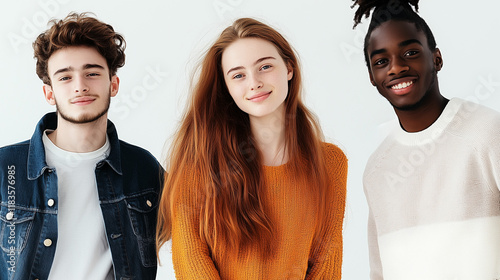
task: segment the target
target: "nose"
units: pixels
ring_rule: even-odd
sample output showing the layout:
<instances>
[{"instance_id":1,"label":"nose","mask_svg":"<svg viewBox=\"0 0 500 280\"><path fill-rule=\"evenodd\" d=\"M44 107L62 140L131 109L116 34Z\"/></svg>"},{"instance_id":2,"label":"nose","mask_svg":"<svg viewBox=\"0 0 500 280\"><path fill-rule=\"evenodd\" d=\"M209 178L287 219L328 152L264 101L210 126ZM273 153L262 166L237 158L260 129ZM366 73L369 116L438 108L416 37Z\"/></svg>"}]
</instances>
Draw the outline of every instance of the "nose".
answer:
<instances>
[{"instance_id":1,"label":"nose","mask_svg":"<svg viewBox=\"0 0 500 280\"><path fill-rule=\"evenodd\" d=\"M87 84L86 83L84 78L75 78L75 93L85 93L89 91L89 88Z\"/></svg>"},{"instance_id":2,"label":"nose","mask_svg":"<svg viewBox=\"0 0 500 280\"><path fill-rule=\"evenodd\" d=\"M263 84L261 80L258 75L251 75L250 80L250 86L251 90L256 90L262 88Z\"/></svg>"},{"instance_id":3,"label":"nose","mask_svg":"<svg viewBox=\"0 0 500 280\"><path fill-rule=\"evenodd\" d=\"M394 58L391 64L391 66L389 70L389 75L397 75L401 73L403 73L409 70L409 67L404 59L398 58Z\"/></svg>"}]
</instances>

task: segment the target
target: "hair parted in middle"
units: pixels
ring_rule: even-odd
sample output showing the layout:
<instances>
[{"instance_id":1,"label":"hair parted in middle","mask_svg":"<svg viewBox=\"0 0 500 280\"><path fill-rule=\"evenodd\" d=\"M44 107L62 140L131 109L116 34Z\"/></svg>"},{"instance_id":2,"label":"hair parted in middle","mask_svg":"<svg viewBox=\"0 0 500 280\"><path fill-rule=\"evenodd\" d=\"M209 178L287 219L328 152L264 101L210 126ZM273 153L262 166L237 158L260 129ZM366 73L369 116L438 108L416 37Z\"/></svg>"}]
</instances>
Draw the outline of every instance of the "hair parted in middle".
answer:
<instances>
[{"instance_id":1,"label":"hair parted in middle","mask_svg":"<svg viewBox=\"0 0 500 280\"><path fill-rule=\"evenodd\" d=\"M313 195L317 195L319 216L324 213L325 205L324 193L327 187L327 174L321 146L323 136L316 117L304 105L302 99L302 85L299 61L292 47L282 35L270 26L250 18L240 18L224 30L204 55L188 107L170 148L165 185L160 203L158 219L157 249L171 237L171 220L175 215L174 205L178 195L183 174L188 170L193 171L201 177L197 191L202 198L199 211L200 235L214 252L218 249L244 249L247 245L258 243L266 256L275 238L272 219L267 214L267 206L261 195L264 185L261 155L251 131L249 116L238 107L232 98L225 83L221 62L223 53L228 46L241 38L260 38L273 44L289 69L293 70L293 77L288 82L288 94L285 100L285 143L289 156L289 161L298 180L307 180ZM220 237L228 244L216 244Z\"/></svg>"},{"instance_id":2,"label":"hair parted in middle","mask_svg":"<svg viewBox=\"0 0 500 280\"><path fill-rule=\"evenodd\" d=\"M360 23L363 17L368 18L372 12L372 16L368 30L364 40L364 54L367 67L370 69L370 65L367 50L369 40L373 31L374 30L383 23L392 20L407 21L415 24L417 30L424 32L426 36L430 50L433 51L436 49L436 42L433 34L430 28L427 24L424 19L417 14L419 6L418 7L419 0L353 0L354 4L350 7L353 8L358 4L358 8L355 13L354 18L354 28Z\"/></svg>"},{"instance_id":3,"label":"hair parted in middle","mask_svg":"<svg viewBox=\"0 0 500 280\"><path fill-rule=\"evenodd\" d=\"M122 67L125 63L125 55L124 53L126 45L125 41L122 35L116 33L111 25L104 23L93 17L88 13L70 13L67 17L61 20L54 20L50 21L51 27L47 30L39 35L33 44L34 52L34 58L37 60L36 65L36 73L44 84L51 85L48 69L48 60L54 52L65 47L78 46L88 46L93 47L105 58L110 73L110 78L116 74L118 68Z\"/></svg>"}]
</instances>

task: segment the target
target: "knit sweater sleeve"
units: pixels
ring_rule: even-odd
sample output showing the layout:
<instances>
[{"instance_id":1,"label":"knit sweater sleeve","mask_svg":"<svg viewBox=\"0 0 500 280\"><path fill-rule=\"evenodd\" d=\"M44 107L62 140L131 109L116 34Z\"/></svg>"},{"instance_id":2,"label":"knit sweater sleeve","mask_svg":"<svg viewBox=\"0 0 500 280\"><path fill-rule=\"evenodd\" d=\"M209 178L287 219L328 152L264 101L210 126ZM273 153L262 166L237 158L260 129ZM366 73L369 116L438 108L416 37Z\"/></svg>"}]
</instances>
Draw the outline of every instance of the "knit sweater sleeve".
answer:
<instances>
[{"instance_id":1,"label":"knit sweater sleeve","mask_svg":"<svg viewBox=\"0 0 500 280\"><path fill-rule=\"evenodd\" d=\"M371 209L369 213L368 226L368 243L369 251L370 273L370 280L383 280L383 275L379 249L378 244L378 237L377 230L375 222Z\"/></svg>"},{"instance_id":2,"label":"knit sweater sleeve","mask_svg":"<svg viewBox=\"0 0 500 280\"><path fill-rule=\"evenodd\" d=\"M325 222L326 230L325 234L317 243L313 245L313 253L309 262L309 267L306 279L323 279L340 280L341 276L343 245L342 231L345 207L347 172L347 159L341 149L331 144L325 144L324 148L330 185L327 193L328 205Z\"/></svg>"},{"instance_id":3,"label":"knit sweater sleeve","mask_svg":"<svg viewBox=\"0 0 500 280\"><path fill-rule=\"evenodd\" d=\"M490 162L492 178L492 184L496 186L500 192L500 117L497 113L496 118L492 125L492 135L493 136L489 137L490 141L489 145L487 145L489 149L488 153L489 159L487 162Z\"/></svg>"},{"instance_id":4,"label":"knit sweater sleeve","mask_svg":"<svg viewBox=\"0 0 500 280\"><path fill-rule=\"evenodd\" d=\"M199 223L199 204L196 200L196 190L198 182L196 176L192 172L188 172L183 180L183 184L180 188L181 192L179 198L176 203L172 219L172 259L176 276L176 279L220 279L219 274L210 255L210 251L208 246L200 236Z\"/></svg>"}]
</instances>

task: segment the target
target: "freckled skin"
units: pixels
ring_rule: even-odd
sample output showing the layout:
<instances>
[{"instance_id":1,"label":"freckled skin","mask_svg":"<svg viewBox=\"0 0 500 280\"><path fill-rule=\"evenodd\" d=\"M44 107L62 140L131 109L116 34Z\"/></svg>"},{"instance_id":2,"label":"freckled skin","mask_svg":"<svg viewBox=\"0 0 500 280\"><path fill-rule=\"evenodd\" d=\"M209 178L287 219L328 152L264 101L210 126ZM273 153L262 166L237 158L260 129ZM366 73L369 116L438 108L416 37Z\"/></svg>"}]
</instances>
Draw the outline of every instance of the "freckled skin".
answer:
<instances>
[{"instance_id":1,"label":"freckled skin","mask_svg":"<svg viewBox=\"0 0 500 280\"><path fill-rule=\"evenodd\" d=\"M443 61L439 49L431 50L428 45L425 33L418 30L412 22L391 20L383 23L373 31L370 37L367 50L370 63L369 75L372 82L382 96L390 102L396 113L403 128L409 132L415 132L423 130L430 126L437 119L444 109L448 101L440 93L438 84L437 73L441 69ZM397 85L400 89L392 88Z\"/></svg>"}]
</instances>

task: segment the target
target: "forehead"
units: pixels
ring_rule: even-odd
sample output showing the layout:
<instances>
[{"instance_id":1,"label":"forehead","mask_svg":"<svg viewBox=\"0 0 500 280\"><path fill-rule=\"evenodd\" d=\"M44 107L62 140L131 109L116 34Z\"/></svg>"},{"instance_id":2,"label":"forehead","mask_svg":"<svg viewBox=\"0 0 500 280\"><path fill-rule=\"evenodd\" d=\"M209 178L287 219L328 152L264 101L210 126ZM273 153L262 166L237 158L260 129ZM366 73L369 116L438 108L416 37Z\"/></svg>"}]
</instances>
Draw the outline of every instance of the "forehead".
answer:
<instances>
[{"instance_id":1,"label":"forehead","mask_svg":"<svg viewBox=\"0 0 500 280\"><path fill-rule=\"evenodd\" d=\"M107 72L108 68L107 63L105 58L93 47L85 46L72 46L68 47L65 47L56 51L52 54L48 60L48 65L49 75L50 75L59 69L66 68L71 68L76 70L81 69L88 64L97 64L102 66Z\"/></svg>"},{"instance_id":2,"label":"forehead","mask_svg":"<svg viewBox=\"0 0 500 280\"><path fill-rule=\"evenodd\" d=\"M371 51L381 49L388 49L398 47L400 43L405 41L412 40L418 40L424 47L428 47L427 38L423 30L417 30L415 23L404 21L391 20L383 23L372 31L368 44L368 53L371 53Z\"/></svg>"},{"instance_id":3,"label":"forehead","mask_svg":"<svg viewBox=\"0 0 500 280\"><path fill-rule=\"evenodd\" d=\"M266 40L258 38L241 38L232 43L223 51L222 56L222 66L224 70L236 66L249 66L259 59L265 57L273 57L277 59L282 61L282 59L278 52L277 48L271 43Z\"/></svg>"}]
</instances>

